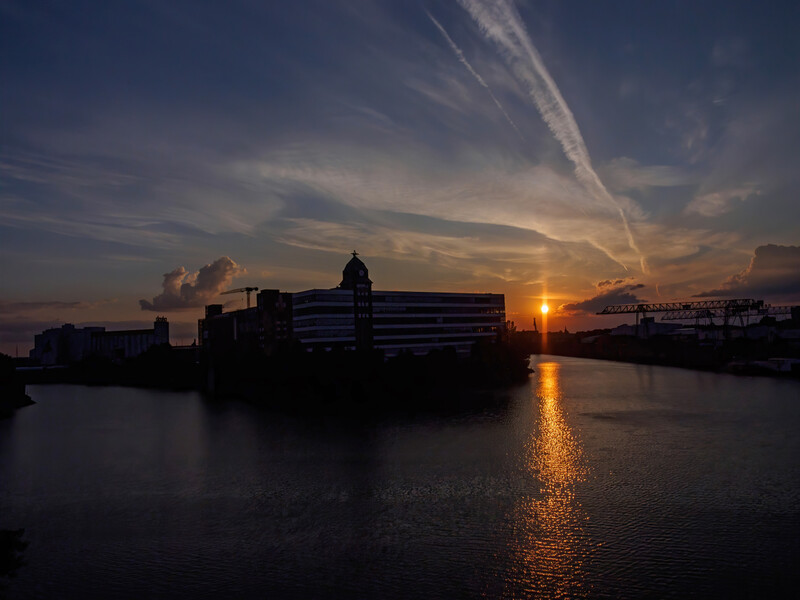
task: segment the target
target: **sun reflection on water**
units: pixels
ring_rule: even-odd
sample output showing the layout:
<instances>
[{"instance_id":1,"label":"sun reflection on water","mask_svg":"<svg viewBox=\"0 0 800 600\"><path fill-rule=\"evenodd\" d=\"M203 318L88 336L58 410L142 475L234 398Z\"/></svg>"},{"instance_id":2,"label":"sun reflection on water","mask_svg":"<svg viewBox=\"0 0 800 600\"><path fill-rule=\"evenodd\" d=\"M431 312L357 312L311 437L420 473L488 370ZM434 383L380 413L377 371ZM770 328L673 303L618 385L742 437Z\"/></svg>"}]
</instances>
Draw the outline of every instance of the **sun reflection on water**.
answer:
<instances>
[{"instance_id":1,"label":"sun reflection on water","mask_svg":"<svg viewBox=\"0 0 800 600\"><path fill-rule=\"evenodd\" d=\"M589 590L584 587L584 565L588 549L583 529L585 517L575 493L576 484L587 476L582 463L582 449L563 416L560 364L549 362L537 365L538 379L534 399L538 406L538 427L526 446L526 468L540 483L539 493L519 501L514 510L515 528L512 551L516 558L516 569L507 589L507 597L531 597L573 598L587 595Z\"/></svg>"}]
</instances>

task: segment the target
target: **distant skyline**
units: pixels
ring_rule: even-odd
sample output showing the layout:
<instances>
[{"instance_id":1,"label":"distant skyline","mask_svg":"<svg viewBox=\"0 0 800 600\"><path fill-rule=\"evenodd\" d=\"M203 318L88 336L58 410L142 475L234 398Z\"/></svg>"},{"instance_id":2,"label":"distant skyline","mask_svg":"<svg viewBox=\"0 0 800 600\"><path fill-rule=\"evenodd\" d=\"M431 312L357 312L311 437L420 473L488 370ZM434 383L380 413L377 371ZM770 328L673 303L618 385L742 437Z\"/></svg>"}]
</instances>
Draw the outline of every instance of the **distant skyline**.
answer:
<instances>
[{"instance_id":1,"label":"distant skyline","mask_svg":"<svg viewBox=\"0 0 800 600\"><path fill-rule=\"evenodd\" d=\"M606 304L716 297L755 297L773 304L800 304L800 118L800 43L797 39L800 7L794 2L446 1L165 3L143 0L133 3L0 1L0 278L0 352L27 355L36 332L63 324L145 327L160 313L170 319L173 342L191 343L205 303L244 301L218 293L233 287L254 286L292 291L336 286L351 250L358 250L377 289L504 292L509 319L528 329L546 297L550 329L608 327L625 320L591 316Z\"/></svg>"}]
</instances>

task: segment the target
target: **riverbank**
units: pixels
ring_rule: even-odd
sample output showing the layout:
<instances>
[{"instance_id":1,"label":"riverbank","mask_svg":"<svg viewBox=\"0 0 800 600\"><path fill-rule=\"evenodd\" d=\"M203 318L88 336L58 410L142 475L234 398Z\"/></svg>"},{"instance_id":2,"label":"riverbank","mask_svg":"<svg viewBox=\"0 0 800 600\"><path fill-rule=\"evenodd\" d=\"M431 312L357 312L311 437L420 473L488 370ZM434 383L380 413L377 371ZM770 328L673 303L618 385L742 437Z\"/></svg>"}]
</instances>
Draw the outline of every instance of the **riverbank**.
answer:
<instances>
[{"instance_id":1,"label":"riverbank","mask_svg":"<svg viewBox=\"0 0 800 600\"><path fill-rule=\"evenodd\" d=\"M498 396L495 391L527 381L529 372L527 356L518 355L510 346L503 344L477 345L470 358L458 357L455 352L433 351L424 356L404 354L385 360L379 352L303 352L273 357L232 357L204 365L202 370L206 377L204 392L216 398L237 397L256 405L289 413L312 413L323 415L358 415L366 417L378 414L431 412L490 407Z\"/></svg>"},{"instance_id":2,"label":"riverbank","mask_svg":"<svg viewBox=\"0 0 800 600\"><path fill-rule=\"evenodd\" d=\"M26 394L26 389L24 381L17 375L12 358L4 354L0 354L0 419L7 418L14 414L15 410L34 404L33 400Z\"/></svg>"},{"instance_id":3,"label":"riverbank","mask_svg":"<svg viewBox=\"0 0 800 600\"><path fill-rule=\"evenodd\" d=\"M287 352L272 356L245 354L218 356L200 355L200 361L188 360L185 354L171 351L168 347L154 349L132 360L119 364L96 357L68 367L33 369L19 372L24 381L30 384L56 384L115 385L173 390L199 390L212 399L238 398L258 406L291 414L364 415L445 411L489 407L498 396L494 391L526 381L529 373L527 354L509 344L494 343L476 346L470 357L458 357L454 351L434 351L425 356L404 354L385 360L380 352Z\"/></svg>"},{"instance_id":4,"label":"riverbank","mask_svg":"<svg viewBox=\"0 0 800 600\"><path fill-rule=\"evenodd\" d=\"M152 348L138 357L120 362L116 362L100 357L95 356L71 365L27 368L17 372L18 378L26 384L80 384L85 385L143 387L178 391L200 389L202 380L200 367L195 358L173 350L168 346Z\"/></svg>"},{"instance_id":5,"label":"riverbank","mask_svg":"<svg viewBox=\"0 0 800 600\"><path fill-rule=\"evenodd\" d=\"M547 354L633 363L676 367L713 372L786 378L800 378L800 348L788 340L757 340L743 338L710 342L701 342L695 339L661 335L643 339L631 336L613 336L606 330L588 332L568 333L551 333L542 339L537 349Z\"/></svg>"},{"instance_id":6,"label":"riverbank","mask_svg":"<svg viewBox=\"0 0 800 600\"><path fill-rule=\"evenodd\" d=\"M16 410L36 403L25 393L26 389L24 384L13 383L11 384L0 384L0 419L7 418L13 415Z\"/></svg>"}]
</instances>

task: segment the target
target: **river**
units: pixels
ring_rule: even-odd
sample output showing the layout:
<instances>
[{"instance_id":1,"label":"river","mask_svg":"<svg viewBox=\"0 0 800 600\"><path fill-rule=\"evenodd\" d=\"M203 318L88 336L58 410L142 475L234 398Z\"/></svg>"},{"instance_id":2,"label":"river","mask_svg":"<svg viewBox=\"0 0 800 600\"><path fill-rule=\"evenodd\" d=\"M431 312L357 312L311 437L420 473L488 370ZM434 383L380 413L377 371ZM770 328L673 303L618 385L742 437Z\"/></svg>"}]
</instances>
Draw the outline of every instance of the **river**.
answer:
<instances>
[{"instance_id":1,"label":"river","mask_svg":"<svg viewBox=\"0 0 800 600\"><path fill-rule=\"evenodd\" d=\"M35 404L0 422L0 529L25 529L25 564L7 586L9 598L454 598L458 597L551 598L757 598L793 596L800 583L800 382L562 357L537 356L529 383L507 391L508 401L490 411L365 422L279 416L239 402L212 403L198 394L123 388L70 386L28 386Z\"/></svg>"}]
</instances>

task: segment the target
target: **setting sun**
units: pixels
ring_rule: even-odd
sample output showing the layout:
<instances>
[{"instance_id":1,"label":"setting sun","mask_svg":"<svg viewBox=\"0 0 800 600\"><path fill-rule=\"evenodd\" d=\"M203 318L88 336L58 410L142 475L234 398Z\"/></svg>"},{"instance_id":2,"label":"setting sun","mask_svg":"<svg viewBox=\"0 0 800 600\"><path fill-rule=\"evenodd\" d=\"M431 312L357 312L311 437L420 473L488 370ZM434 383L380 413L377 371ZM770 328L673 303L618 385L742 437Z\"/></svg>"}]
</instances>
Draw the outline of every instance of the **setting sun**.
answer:
<instances>
[{"instance_id":1,"label":"setting sun","mask_svg":"<svg viewBox=\"0 0 800 600\"><path fill-rule=\"evenodd\" d=\"M548 312L549 308L546 303L541 306L541 311L544 315L545 314Z\"/></svg>"}]
</instances>

